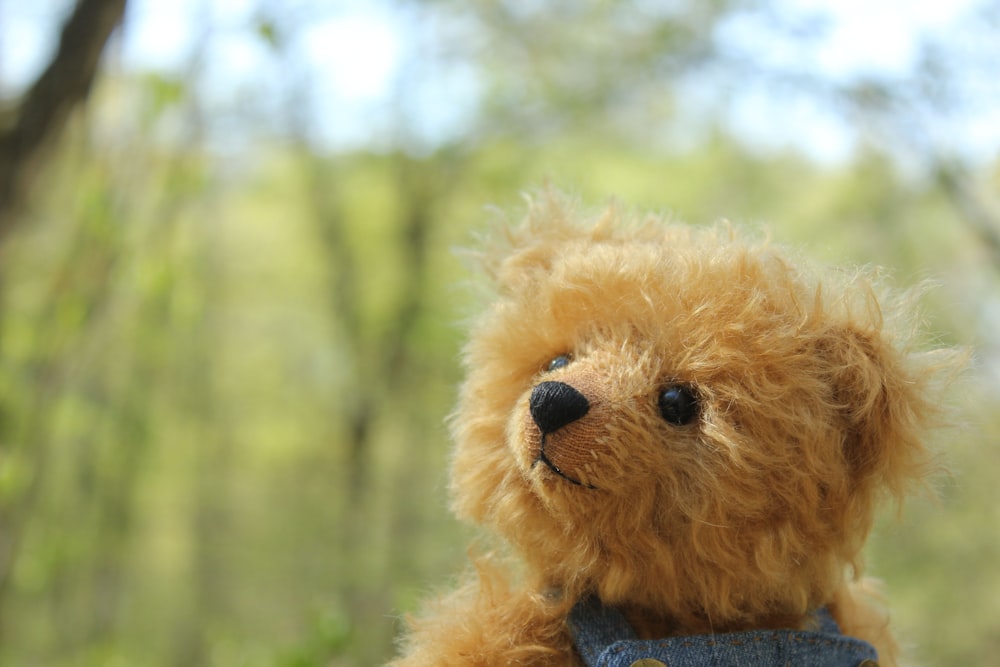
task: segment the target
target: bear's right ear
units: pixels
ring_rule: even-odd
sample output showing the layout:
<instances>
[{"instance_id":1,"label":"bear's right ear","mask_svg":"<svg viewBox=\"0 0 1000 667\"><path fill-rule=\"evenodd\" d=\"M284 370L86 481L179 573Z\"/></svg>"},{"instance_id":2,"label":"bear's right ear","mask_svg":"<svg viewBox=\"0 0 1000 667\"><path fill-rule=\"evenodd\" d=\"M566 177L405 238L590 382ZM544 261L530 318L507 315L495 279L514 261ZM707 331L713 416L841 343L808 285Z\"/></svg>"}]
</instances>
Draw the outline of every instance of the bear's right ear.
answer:
<instances>
[{"instance_id":1,"label":"bear's right ear","mask_svg":"<svg viewBox=\"0 0 1000 667\"><path fill-rule=\"evenodd\" d=\"M556 253L554 244L543 239L527 240L523 243L510 248L504 255L485 265L488 277L500 292L517 291L526 284L533 281L541 274L550 273Z\"/></svg>"},{"instance_id":2,"label":"bear's right ear","mask_svg":"<svg viewBox=\"0 0 1000 667\"><path fill-rule=\"evenodd\" d=\"M580 230L574 219L576 206L567 196L548 186L535 195L525 195L527 213L519 223L513 224L503 215L497 215L489 233L479 240L477 252L472 253L479 267L500 292L515 291L532 281L539 273L549 273L555 259L566 242L579 236Z\"/></svg>"}]
</instances>

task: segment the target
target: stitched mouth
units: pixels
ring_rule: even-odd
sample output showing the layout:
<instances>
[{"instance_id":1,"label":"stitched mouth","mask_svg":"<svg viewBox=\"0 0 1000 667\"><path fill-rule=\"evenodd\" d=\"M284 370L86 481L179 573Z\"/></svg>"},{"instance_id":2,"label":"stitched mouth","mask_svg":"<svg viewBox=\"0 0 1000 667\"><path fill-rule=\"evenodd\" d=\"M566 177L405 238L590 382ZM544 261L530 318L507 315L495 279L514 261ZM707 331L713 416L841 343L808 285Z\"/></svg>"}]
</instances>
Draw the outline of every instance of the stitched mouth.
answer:
<instances>
[{"instance_id":1,"label":"stitched mouth","mask_svg":"<svg viewBox=\"0 0 1000 667\"><path fill-rule=\"evenodd\" d=\"M593 485L584 483L574 478L563 471L554 463L549 459L545 452L545 437L543 434L538 456L532 464L532 469L540 463L544 464L553 472L560 477L570 482L575 485L590 489L597 489Z\"/></svg>"}]
</instances>

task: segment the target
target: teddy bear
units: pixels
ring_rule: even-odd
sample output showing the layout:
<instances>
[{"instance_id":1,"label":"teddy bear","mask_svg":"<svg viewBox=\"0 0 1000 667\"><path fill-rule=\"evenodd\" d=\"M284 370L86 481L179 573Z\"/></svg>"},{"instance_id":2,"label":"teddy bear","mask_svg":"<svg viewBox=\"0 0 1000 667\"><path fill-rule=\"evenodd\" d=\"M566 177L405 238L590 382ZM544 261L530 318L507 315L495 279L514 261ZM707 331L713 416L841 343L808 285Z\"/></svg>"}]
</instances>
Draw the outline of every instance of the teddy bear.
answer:
<instances>
[{"instance_id":1,"label":"teddy bear","mask_svg":"<svg viewBox=\"0 0 1000 667\"><path fill-rule=\"evenodd\" d=\"M450 488L455 515L481 526L491 543L470 553L473 565L458 588L432 601L411 621L392 667L473 666L647 667L709 665L894 666L900 657L876 583L864 577L862 550L881 501L902 498L937 468L926 434L939 418L938 381L955 360L950 350L923 350L911 296L886 286L880 271L828 269L729 223L695 228L652 215L640 217L613 203L595 214L550 189L532 197L522 222L501 225L476 256L491 285L492 301L474 322L462 357L466 373L449 426L454 443Z\"/></svg>"}]
</instances>

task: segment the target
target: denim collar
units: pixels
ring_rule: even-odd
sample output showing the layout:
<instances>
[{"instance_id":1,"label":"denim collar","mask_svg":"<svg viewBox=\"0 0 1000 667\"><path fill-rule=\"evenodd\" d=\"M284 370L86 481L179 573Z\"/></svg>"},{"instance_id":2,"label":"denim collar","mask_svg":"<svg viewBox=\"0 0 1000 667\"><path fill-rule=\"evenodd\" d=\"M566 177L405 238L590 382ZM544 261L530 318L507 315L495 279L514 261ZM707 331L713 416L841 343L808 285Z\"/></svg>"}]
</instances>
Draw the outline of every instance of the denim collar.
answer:
<instances>
[{"instance_id":1,"label":"denim collar","mask_svg":"<svg viewBox=\"0 0 1000 667\"><path fill-rule=\"evenodd\" d=\"M616 609L603 606L595 596L579 601L570 613L569 626L577 650L588 667L629 667L643 659L657 660L668 667L790 666L829 667L859 667L863 664L877 666L877 653L869 643L842 635L836 622L825 608L815 612L819 628L815 631L779 630L757 630L741 632L674 637L661 640L640 640L622 614ZM638 664L656 665L651 661Z\"/></svg>"}]
</instances>

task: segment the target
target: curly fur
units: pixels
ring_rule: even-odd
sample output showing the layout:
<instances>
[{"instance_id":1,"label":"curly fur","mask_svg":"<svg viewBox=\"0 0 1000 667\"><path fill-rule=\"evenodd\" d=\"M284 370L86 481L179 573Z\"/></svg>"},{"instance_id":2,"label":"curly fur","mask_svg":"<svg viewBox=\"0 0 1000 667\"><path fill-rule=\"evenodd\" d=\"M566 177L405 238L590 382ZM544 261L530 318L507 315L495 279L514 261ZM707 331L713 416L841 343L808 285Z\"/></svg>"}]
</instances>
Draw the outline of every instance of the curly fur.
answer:
<instances>
[{"instance_id":1,"label":"curly fur","mask_svg":"<svg viewBox=\"0 0 1000 667\"><path fill-rule=\"evenodd\" d=\"M650 219L632 220L613 206L594 218L580 214L560 196L549 191L532 203L526 220L491 241L480 262L495 286L495 299L475 324L463 357L468 374L450 425L456 446L452 466L453 507L458 516L489 528L511 546L517 566L500 557L482 557L464 587L431 605L413 624L397 665L580 665L565 629L565 613L580 596L596 592L605 603L621 607L643 637L777 627L803 627L812 611L827 604L846 632L876 644L883 665L895 664L896 647L868 584L862 582L862 548L882 497L901 497L934 468L923 436L936 411L929 389L949 362L947 352L918 353L910 298L885 289L875 271L820 271L789 252L722 226L701 229ZM560 471L537 463L541 435L527 408L532 389L548 379L579 388L593 406L586 416L549 435L544 445ZM670 425L657 411L658 392L674 383L692 388L700 407L692 424ZM548 362L564 354L571 362L548 372Z\"/></svg>"}]
</instances>

